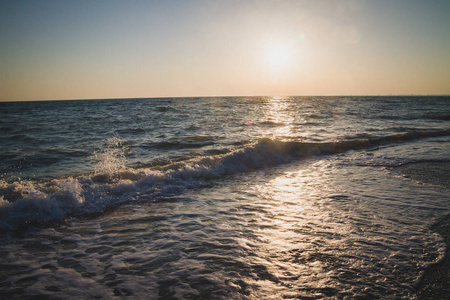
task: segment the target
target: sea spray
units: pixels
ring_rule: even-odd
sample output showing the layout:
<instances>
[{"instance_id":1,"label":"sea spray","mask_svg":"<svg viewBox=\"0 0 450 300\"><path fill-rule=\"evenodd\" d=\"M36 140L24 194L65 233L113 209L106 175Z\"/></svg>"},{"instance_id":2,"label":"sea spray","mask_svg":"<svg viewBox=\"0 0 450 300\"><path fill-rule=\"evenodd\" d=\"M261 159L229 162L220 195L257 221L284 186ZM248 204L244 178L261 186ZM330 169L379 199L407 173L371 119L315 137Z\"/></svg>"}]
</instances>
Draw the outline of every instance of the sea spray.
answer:
<instances>
[{"instance_id":1,"label":"sea spray","mask_svg":"<svg viewBox=\"0 0 450 300\"><path fill-rule=\"evenodd\" d=\"M117 137L113 137L108 139L106 143L106 147L99 151L94 152L93 159L96 163L96 168L95 173L101 173L112 174L115 172L125 168L126 160L126 155L129 150L130 149L123 146L123 140Z\"/></svg>"}]
</instances>

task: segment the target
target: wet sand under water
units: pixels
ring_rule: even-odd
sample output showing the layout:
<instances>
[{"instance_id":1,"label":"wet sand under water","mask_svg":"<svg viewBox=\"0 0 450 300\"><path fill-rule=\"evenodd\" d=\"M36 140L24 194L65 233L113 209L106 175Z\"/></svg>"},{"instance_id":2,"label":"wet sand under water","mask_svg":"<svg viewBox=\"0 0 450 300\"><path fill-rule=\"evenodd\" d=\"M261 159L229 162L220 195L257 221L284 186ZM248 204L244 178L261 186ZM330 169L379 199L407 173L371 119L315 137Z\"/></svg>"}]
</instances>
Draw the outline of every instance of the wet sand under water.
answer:
<instances>
[{"instance_id":1,"label":"wet sand under water","mask_svg":"<svg viewBox=\"0 0 450 300\"><path fill-rule=\"evenodd\" d=\"M450 245L450 215L448 215L432 226L432 229L443 237L447 246L446 255L443 260L436 264L429 267L426 271L417 287L418 292L417 292L419 299L448 299L450 292L450 249L447 245Z\"/></svg>"},{"instance_id":2,"label":"wet sand under water","mask_svg":"<svg viewBox=\"0 0 450 300\"><path fill-rule=\"evenodd\" d=\"M437 185L445 187L450 188L450 162L445 161L443 162L419 162L406 164L396 168L398 172L402 173L404 176L413 180L429 184Z\"/></svg>"},{"instance_id":3,"label":"wet sand under water","mask_svg":"<svg viewBox=\"0 0 450 300\"><path fill-rule=\"evenodd\" d=\"M431 266L427 269L417 287L417 294L420 299L449 299L450 291L450 213L432 226L432 230L441 235L447 245L446 256L439 262ZM417 163L413 163L402 166L397 169L407 177L411 179L425 183L434 184L450 188L450 162L421 162Z\"/></svg>"}]
</instances>

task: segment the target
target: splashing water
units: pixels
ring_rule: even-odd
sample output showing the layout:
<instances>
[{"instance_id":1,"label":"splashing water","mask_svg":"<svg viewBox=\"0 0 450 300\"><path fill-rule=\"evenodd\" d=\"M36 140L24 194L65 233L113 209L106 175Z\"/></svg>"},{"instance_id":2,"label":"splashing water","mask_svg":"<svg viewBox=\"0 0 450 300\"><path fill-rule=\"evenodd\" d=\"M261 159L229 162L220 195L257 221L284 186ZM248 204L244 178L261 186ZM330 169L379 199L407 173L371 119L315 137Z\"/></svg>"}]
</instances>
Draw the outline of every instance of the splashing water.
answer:
<instances>
[{"instance_id":1,"label":"splashing water","mask_svg":"<svg viewBox=\"0 0 450 300\"><path fill-rule=\"evenodd\" d=\"M102 173L110 175L118 171L125 169L126 159L126 154L129 149L123 146L123 140L117 137L112 137L107 140L107 147L99 152L95 152L93 157L96 162L97 160L95 173Z\"/></svg>"}]
</instances>

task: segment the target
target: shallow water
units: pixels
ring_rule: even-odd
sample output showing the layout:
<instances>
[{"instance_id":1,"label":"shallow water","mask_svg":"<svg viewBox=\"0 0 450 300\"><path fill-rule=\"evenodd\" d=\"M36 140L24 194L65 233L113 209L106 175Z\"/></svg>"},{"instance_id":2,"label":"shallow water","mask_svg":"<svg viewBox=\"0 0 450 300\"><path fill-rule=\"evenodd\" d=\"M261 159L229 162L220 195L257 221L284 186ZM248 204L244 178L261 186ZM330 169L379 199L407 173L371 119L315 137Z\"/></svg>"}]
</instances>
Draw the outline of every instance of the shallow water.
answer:
<instances>
[{"instance_id":1,"label":"shallow water","mask_svg":"<svg viewBox=\"0 0 450 300\"><path fill-rule=\"evenodd\" d=\"M13 174L3 180L0 214L4 236L0 250L0 294L7 298L43 296L51 298L97 298L194 299L372 298L415 299L415 286L426 266L441 259L446 247L441 238L428 228L439 217L449 213L448 186L428 173L448 164L450 128L444 117L449 102L412 98L338 99L336 107L329 98L315 102L310 100L281 99L280 120L266 116L247 119L248 112L235 115L224 113L229 122L196 136L224 136L216 141L202 144L212 138L188 138L179 121L161 118L160 122L167 122L166 139L170 144L148 151L160 153L153 159L136 154L142 138L115 136L111 146L93 154L100 160L84 163L87 173L79 175L57 168L65 177L41 181L40 166L34 166L38 180L16 180ZM261 112L270 100L240 99L216 100L224 110L240 106ZM294 120L314 111L314 118L325 120L304 126ZM170 105L157 104L156 112L167 112L184 100L169 99ZM419 176L411 176L414 164L425 166ZM192 111L180 109L178 113L189 115ZM325 116L324 110L335 112ZM240 125L233 126L234 117ZM90 174L89 168L99 168ZM63 147L57 142L53 147Z\"/></svg>"}]
</instances>

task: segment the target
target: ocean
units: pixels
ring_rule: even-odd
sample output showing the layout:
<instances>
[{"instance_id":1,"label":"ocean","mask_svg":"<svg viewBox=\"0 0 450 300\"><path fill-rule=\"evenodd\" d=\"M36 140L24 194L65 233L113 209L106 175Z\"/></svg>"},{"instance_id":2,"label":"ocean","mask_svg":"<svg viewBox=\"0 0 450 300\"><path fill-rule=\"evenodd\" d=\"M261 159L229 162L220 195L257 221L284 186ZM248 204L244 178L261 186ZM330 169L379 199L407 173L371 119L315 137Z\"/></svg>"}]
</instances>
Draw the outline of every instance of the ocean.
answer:
<instances>
[{"instance_id":1,"label":"ocean","mask_svg":"<svg viewBox=\"0 0 450 300\"><path fill-rule=\"evenodd\" d=\"M227 97L120 99L0 103L0 298L9 299L132 299L415 299L417 286L426 268L443 259L447 247L441 236L431 230L431 225L450 212L450 96L354 96L349 97Z\"/></svg>"}]
</instances>

